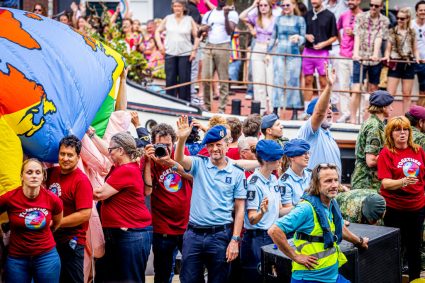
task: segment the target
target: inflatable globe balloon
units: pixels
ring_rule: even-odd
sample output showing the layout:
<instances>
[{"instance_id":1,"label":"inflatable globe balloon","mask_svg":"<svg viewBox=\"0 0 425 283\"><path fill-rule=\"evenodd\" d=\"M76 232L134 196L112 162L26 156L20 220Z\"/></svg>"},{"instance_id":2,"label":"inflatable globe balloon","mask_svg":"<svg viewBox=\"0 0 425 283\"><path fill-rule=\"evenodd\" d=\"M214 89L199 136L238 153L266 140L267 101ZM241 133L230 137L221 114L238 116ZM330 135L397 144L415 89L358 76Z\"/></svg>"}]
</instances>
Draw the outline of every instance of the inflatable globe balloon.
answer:
<instances>
[{"instance_id":1,"label":"inflatable globe balloon","mask_svg":"<svg viewBox=\"0 0 425 283\"><path fill-rule=\"evenodd\" d=\"M66 25L48 18L24 11L12 9L0 8L0 137L0 155L2 159L0 166L0 194L20 183L19 177L23 154L49 162L57 162L58 144L59 140L70 133L82 138L88 127L94 123L100 133L106 128L109 117L114 108L116 82L123 70L124 62L119 54L102 43L83 35Z\"/></svg>"}]
</instances>

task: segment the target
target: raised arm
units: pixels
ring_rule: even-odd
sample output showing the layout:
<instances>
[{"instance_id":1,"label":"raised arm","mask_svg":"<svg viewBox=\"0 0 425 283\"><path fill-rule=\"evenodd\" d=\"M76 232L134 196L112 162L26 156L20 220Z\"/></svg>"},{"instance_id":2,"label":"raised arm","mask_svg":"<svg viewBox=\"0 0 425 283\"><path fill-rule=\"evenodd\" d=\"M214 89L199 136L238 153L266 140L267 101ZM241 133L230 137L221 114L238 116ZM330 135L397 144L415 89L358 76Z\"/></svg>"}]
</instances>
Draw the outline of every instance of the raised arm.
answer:
<instances>
[{"instance_id":1,"label":"raised arm","mask_svg":"<svg viewBox=\"0 0 425 283\"><path fill-rule=\"evenodd\" d=\"M325 64L326 71L326 75L327 83L325 88L321 94L320 95L311 118L311 125L314 132L318 130L326 116L326 114L328 110L332 87L335 80L335 71L334 69L330 70L329 69L327 64Z\"/></svg>"},{"instance_id":2,"label":"raised arm","mask_svg":"<svg viewBox=\"0 0 425 283\"><path fill-rule=\"evenodd\" d=\"M192 159L184 154L184 149L186 141L192 130L192 125L189 125L188 120L188 116L184 115L180 117L179 118L177 122L177 132L176 132L178 139L175 151L174 160L183 166L184 170L188 171L189 170L191 169L192 165Z\"/></svg>"}]
</instances>

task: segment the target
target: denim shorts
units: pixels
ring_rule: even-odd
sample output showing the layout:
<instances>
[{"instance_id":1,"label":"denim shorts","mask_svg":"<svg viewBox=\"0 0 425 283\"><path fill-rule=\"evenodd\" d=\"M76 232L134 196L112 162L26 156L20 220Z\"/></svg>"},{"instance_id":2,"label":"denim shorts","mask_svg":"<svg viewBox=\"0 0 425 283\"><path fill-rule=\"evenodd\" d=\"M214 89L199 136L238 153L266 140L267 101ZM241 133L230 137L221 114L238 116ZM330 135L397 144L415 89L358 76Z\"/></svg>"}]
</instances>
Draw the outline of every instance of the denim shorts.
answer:
<instances>
[{"instance_id":1,"label":"denim shorts","mask_svg":"<svg viewBox=\"0 0 425 283\"><path fill-rule=\"evenodd\" d=\"M409 79L413 80L415 75L415 64L401 63L397 63L395 70L389 69L388 72L388 77L398 78L403 79Z\"/></svg>"},{"instance_id":2,"label":"denim shorts","mask_svg":"<svg viewBox=\"0 0 425 283\"><path fill-rule=\"evenodd\" d=\"M382 66L381 62L377 65L372 66L360 64L358 61L353 61L353 84L357 84L364 81L365 77L366 79L366 73L368 76L368 81L370 84L379 85L380 81L380 77ZM362 77L360 81L360 69L362 65L363 70Z\"/></svg>"}]
</instances>

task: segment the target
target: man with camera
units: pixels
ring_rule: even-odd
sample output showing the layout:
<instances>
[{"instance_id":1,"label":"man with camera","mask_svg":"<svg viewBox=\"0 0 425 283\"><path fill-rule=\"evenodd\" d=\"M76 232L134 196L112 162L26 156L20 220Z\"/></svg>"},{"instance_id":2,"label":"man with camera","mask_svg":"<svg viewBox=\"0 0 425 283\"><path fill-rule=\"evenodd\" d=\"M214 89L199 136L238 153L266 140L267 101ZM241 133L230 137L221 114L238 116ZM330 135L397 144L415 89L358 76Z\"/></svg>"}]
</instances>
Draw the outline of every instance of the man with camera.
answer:
<instances>
[{"instance_id":1,"label":"man with camera","mask_svg":"<svg viewBox=\"0 0 425 283\"><path fill-rule=\"evenodd\" d=\"M224 50L229 48L232 36L239 19L237 12L233 10L231 6L226 5L226 0L219 0L218 3L217 8L210 11L205 14L202 21L202 25L199 30L199 35L206 36L207 38L207 42L206 49L203 56L202 79L212 80L214 70L217 70L218 76L220 80L229 80L229 65L230 51ZM229 87L227 83L220 83L219 112L224 113L227 102ZM210 86L211 82L204 82L204 101L208 111L211 111L211 95Z\"/></svg>"},{"instance_id":2,"label":"man with camera","mask_svg":"<svg viewBox=\"0 0 425 283\"><path fill-rule=\"evenodd\" d=\"M188 228L184 236L185 242L182 255L182 268L180 278L182 283L203 281L203 266L205 265L208 271L208 282L226 282L230 271L230 262L238 257L240 237L243 222L246 194L246 181L243 170L226 157L229 142L226 128L222 125L217 125L209 129L206 133L203 140L210 156L187 156L184 152L184 144L192 129L193 124L189 125L187 116L181 116L177 123L177 130L178 140L174 159L181 164L185 170L193 176L193 191ZM234 220L231 214L234 210Z\"/></svg>"},{"instance_id":3,"label":"man with camera","mask_svg":"<svg viewBox=\"0 0 425 283\"><path fill-rule=\"evenodd\" d=\"M173 160L174 152L174 144L176 140L176 133L170 125L162 123L154 127L151 132L152 143L145 147L147 157L144 174L145 186L152 186L151 205L153 232L153 246L154 260L155 282L168 283L172 274L172 269L175 258L176 249L182 251L183 235L187 227L189 218L190 202L192 190L191 175L185 173L183 167ZM186 154L189 154L186 149Z\"/></svg>"}]
</instances>

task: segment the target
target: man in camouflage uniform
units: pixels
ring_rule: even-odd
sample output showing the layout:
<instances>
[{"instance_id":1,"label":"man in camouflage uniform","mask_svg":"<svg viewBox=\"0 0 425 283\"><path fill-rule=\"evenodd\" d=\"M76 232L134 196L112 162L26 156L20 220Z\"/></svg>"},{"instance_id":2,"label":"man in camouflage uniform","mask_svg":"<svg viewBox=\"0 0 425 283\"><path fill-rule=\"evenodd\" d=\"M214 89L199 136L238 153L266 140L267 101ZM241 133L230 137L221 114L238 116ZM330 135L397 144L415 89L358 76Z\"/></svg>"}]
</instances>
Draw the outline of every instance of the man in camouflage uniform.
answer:
<instances>
[{"instance_id":1,"label":"man in camouflage uniform","mask_svg":"<svg viewBox=\"0 0 425 283\"><path fill-rule=\"evenodd\" d=\"M425 108L417 105L413 105L405 115L411 123L413 139L414 143L419 144L425 151ZM422 270L425 270L425 225L424 223L422 250L421 259L422 257Z\"/></svg>"},{"instance_id":2,"label":"man in camouflage uniform","mask_svg":"<svg viewBox=\"0 0 425 283\"><path fill-rule=\"evenodd\" d=\"M358 189L345 192L338 193L336 200L339 206L344 220L346 220L352 223L369 224L374 225L383 218L386 207L386 203L383 197L373 190L367 189Z\"/></svg>"},{"instance_id":3,"label":"man in camouflage uniform","mask_svg":"<svg viewBox=\"0 0 425 283\"><path fill-rule=\"evenodd\" d=\"M394 99L387 91L378 90L370 94L368 111L371 115L362 125L357 138L355 151L356 157L355 168L351 180L352 189L372 189L376 192L380 189L381 183L377 177L377 168L376 166L379 153L384 145L384 119L388 118L392 109L391 105Z\"/></svg>"},{"instance_id":4,"label":"man in camouflage uniform","mask_svg":"<svg viewBox=\"0 0 425 283\"><path fill-rule=\"evenodd\" d=\"M411 123L414 143L419 144L425 151L425 108L417 105L413 105L405 115Z\"/></svg>"}]
</instances>

